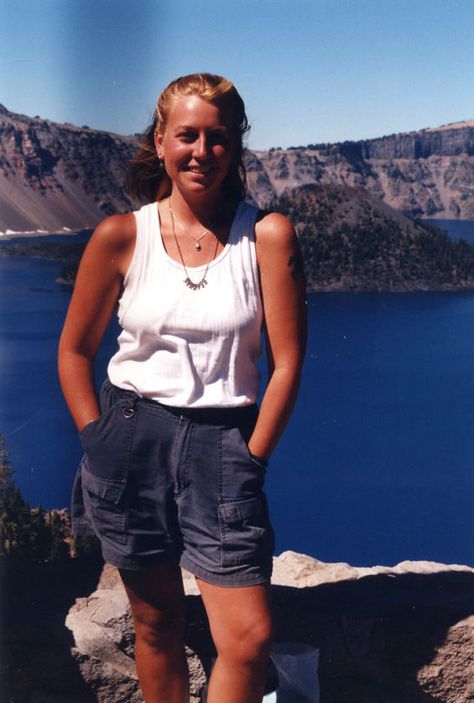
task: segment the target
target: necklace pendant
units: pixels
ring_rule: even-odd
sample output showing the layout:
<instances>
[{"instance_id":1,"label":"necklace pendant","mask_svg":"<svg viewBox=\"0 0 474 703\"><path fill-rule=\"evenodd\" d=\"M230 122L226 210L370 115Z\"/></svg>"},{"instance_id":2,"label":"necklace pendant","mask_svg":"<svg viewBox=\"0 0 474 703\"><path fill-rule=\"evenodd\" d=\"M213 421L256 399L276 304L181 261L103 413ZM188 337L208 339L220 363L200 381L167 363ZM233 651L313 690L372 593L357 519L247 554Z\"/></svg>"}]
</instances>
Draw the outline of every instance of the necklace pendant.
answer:
<instances>
[{"instance_id":1,"label":"necklace pendant","mask_svg":"<svg viewBox=\"0 0 474 703\"><path fill-rule=\"evenodd\" d=\"M185 285L189 288L194 291L199 290L207 286L207 280L204 278L200 280L200 281L196 283L192 281L188 276L184 281Z\"/></svg>"},{"instance_id":2,"label":"necklace pendant","mask_svg":"<svg viewBox=\"0 0 474 703\"><path fill-rule=\"evenodd\" d=\"M195 242L195 247L196 251L200 252L202 248L199 242Z\"/></svg>"}]
</instances>

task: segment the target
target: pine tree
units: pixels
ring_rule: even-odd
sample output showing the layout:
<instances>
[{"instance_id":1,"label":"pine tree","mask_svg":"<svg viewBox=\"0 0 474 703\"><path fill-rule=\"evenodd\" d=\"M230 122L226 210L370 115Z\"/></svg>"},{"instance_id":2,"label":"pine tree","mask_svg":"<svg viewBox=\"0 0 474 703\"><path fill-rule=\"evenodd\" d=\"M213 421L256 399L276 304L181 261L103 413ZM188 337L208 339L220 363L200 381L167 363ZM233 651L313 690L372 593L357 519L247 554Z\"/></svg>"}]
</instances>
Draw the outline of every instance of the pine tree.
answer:
<instances>
[{"instance_id":1,"label":"pine tree","mask_svg":"<svg viewBox=\"0 0 474 703\"><path fill-rule=\"evenodd\" d=\"M0 506L2 505L6 496L11 492L13 485L13 472L6 447L4 436L0 433Z\"/></svg>"},{"instance_id":2,"label":"pine tree","mask_svg":"<svg viewBox=\"0 0 474 703\"><path fill-rule=\"evenodd\" d=\"M20 492L15 486L13 479L13 473L4 437L0 433L0 555L11 554L15 552L22 552L28 540L27 531L24 524L28 522L30 511L29 505L22 499Z\"/></svg>"},{"instance_id":3,"label":"pine tree","mask_svg":"<svg viewBox=\"0 0 474 703\"><path fill-rule=\"evenodd\" d=\"M66 530L57 511L51 511L45 512L41 506L31 509L29 504L22 496L13 479L13 471L3 435L0 434L0 556L14 556L31 560L40 563L67 557L69 553L69 548L64 539Z\"/></svg>"}]
</instances>

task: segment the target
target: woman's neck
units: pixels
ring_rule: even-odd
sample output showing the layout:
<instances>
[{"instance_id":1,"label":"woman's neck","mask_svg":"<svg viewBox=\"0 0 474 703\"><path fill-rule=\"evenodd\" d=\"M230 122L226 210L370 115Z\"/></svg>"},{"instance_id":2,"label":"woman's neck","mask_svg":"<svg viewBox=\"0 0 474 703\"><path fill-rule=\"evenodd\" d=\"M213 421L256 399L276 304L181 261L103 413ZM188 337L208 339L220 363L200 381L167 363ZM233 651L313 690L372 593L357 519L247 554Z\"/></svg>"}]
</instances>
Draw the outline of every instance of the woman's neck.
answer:
<instances>
[{"instance_id":1,"label":"woman's neck","mask_svg":"<svg viewBox=\"0 0 474 703\"><path fill-rule=\"evenodd\" d=\"M214 221L219 218L219 214L221 207L221 203L220 194L216 194L216 196L210 197L207 193L205 198L201 197L197 197L192 200L183 198L179 190L174 187L169 198L169 203L173 211L177 216L182 224L191 226L197 222L207 227Z\"/></svg>"}]
</instances>

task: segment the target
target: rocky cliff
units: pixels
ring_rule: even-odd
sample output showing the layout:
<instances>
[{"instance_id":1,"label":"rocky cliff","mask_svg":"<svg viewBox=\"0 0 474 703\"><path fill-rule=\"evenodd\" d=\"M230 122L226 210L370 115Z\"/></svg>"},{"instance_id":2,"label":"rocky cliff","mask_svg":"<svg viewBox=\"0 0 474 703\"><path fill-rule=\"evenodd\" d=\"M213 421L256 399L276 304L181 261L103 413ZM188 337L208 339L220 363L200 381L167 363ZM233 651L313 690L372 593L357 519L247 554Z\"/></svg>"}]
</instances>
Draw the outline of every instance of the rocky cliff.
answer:
<instances>
[{"instance_id":1,"label":"rocky cliff","mask_svg":"<svg viewBox=\"0 0 474 703\"><path fill-rule=\"evenodd\" d=\"M249 197L262 206L292 189L316 183L363 188L408 216L474 219L474 120L440 127L363 141L249 152L247 157ZM42 118L15 114L0 105L0 230L37 230L58 231L65 227L72 229L92 227L107 214L124 211L134 206L124 190L126 164L137 144L137 137L126 137L88 128L56 123Z\"/></svg>"},{"instance_id":2,"label":"rocky cliff","mask_svg":"<svg viewBox=\"0 0 474 703\"><path fill-rule=\"evenodd\" d=\"M474 219L474 120L419 131L392 135L376 139L325 145L312 145L287 149L272 149L267 152L256 151L249 157L248 174L250 191L257 202L262 205L267 204L272 198L302 185L318 183L357 187L362 187L394 208L411 217L455 219Z\"/></svg>"},{"instance_id":3,"label":"rocky cliff","mask_svg":"<svg viewBox=\"0 0 474 703\"><path fill-rule=\"evenodd\" d=\"M33 118L12 113L0 105L0 230L26 231L31 230L59 231L64 228L75 230L94 226L107 214L129 210L132 204L125 191L124 183L126 161L133 155L136 145L136 138L119 136L106 132L65 124L59 124L37 117Z\"/></svg>"}]
</instances>

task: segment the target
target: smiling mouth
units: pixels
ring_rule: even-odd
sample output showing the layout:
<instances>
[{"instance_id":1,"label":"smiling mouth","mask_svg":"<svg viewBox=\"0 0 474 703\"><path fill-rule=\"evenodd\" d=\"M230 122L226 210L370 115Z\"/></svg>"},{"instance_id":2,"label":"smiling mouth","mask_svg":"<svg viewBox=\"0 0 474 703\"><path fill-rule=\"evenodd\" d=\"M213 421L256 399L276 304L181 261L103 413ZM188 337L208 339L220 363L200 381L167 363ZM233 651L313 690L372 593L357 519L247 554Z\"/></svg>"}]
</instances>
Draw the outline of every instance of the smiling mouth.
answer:
<instances>
[{"instance_id":1,"label":"smiling mouth","mask_svg":"<svg viewBox=\"0 0 474 703\"><path fill-rule=\"evenodd\" d=\"M209 166L207 167L188 167L186 170L191 173L199 175L206 175L210 173L213 167Z\"/></svg>"}]
</instances>

